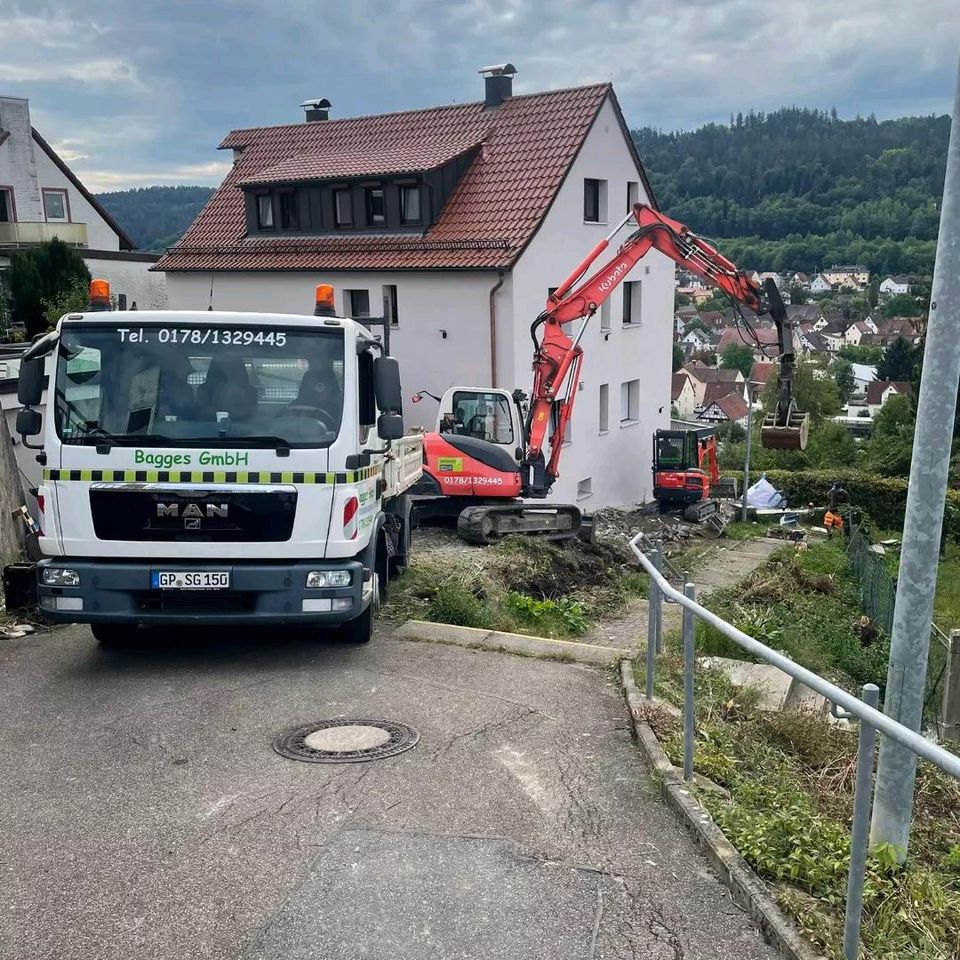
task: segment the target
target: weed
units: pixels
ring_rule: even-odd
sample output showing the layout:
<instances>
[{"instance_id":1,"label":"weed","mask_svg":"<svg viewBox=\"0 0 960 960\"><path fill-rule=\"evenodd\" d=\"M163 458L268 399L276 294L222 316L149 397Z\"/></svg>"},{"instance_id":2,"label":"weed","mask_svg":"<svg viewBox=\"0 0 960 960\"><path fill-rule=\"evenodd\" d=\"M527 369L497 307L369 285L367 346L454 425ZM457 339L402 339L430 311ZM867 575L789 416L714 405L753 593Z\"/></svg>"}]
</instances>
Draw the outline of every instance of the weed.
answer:
<instances>
[{"instance_id":1,"label":"weed","mask_svg":"<svg viewBox=\"0 0 960 960\"><path fill-rule=\"evenodd\" d=\"M583 634L587 628L586 616L584 606L577 601L563 597L557 600L546 599L540 600L512 590L506 597L506 607L520 625L545 628L551 637L557 632L574 635Z\"/></svg>"}]
</instances>

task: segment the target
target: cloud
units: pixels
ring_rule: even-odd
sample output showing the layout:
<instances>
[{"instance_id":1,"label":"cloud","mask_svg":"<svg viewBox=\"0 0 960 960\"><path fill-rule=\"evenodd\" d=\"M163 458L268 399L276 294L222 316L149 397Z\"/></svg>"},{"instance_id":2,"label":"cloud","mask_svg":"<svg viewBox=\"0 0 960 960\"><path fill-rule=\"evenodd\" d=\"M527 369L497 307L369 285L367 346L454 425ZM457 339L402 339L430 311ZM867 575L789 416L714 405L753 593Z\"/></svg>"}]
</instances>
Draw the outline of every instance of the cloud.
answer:
<instances>
[{"instance_id":1,"label":"cloud","mask_svg":"<svg viewBox=\"0 0 960 960\"><path fill-rule=\"evenodd\" d=\"M144 89L134 66L120 59L89 59L71 63L54 61L35 66L12 63L0 63L0 81L10 81L20 83L39 83L48 84L63 81L102 85L121 84L127 87L127 91Z\"/></svg>"},{"instance_id":2,"label":"cloud","mask_svg":"<svg viewBox=\"0 0 960 960\"><path fill-rule=\"evenodd\" d=\"M127 189L160 184L208 185L219 185L232 165L228 162L212 161L207 163L185 164L162 170L107 170L87 169L81 165L74 167L74 171L83 184L93 193Z\"/></svg>"}]
</instances>

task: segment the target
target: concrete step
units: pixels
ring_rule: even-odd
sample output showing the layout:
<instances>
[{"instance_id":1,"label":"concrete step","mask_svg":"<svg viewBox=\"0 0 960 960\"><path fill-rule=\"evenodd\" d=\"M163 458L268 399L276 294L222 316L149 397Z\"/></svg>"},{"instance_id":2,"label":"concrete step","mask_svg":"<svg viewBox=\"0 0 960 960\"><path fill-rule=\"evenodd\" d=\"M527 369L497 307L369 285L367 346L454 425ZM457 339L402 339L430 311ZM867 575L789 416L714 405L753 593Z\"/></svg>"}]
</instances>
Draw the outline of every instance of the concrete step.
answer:
<instances>
[{"instance_id":1,"label":"concrete step","mask_svg":"<svg viewBox=\"0 0 960 960\"><path fill-rule=\"evenodd\" d=\"M772 711L779 711L783 710L791 689L793 681L790 677L774 666L766 664L759 664L722 657L707 657L700 660L702 665L723 671L731 681L739 686L755 688L761 694L757 705L761 710Z\"/></svg>"}]
</instances>

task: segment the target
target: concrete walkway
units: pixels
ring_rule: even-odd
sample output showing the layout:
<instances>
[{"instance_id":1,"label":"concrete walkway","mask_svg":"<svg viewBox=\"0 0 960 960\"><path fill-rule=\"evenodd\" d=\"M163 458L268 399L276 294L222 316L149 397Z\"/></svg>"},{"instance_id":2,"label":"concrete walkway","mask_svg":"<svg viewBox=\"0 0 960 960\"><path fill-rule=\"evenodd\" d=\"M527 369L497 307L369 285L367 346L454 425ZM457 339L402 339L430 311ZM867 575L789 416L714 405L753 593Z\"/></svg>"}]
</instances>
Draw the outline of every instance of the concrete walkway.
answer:
<instances>
[{"instance_id":1,"label":"concrete walkway","mask_svg":"<svg viewBox=\"0 0 960 960\"><path fill-rule=\"evenodd\" d=\"M208 630L195 636L181 630L145 636L132 651L111 654L98 648L85 628L0 643L0 818L4 826L0 956L29 960L196 960L545 960L773 960L773 956L657 795L630 737L624 705L612 671L394 639L384 632L366 647L350 648L318 638ZM290 726L338 716L400 720L422 735L417 747L393 758L362 764L318 765L286 760L271 750L273 736Z\"/></svg>"},{"instance_id":2,"label":"concrete walkway","mask_svg":"<svg viewBox=\"0 0 960 960\"><path fill-rule=\"evenodd\" d=\"M730 541L720 540L711 545L710 552L701 559L693 575L697 598L701 599L713 591L734 585L763 563L777 550L784 546L786 542L770 539L757 539L742 541ZM596 625L582 638L582 642L627 649L645 646L648 626L648 604L646 600L630 600L625 614ZM673 604L664 606L664 629L680 627L681 614L679 607Z\"/></svg>"}]
</instances>

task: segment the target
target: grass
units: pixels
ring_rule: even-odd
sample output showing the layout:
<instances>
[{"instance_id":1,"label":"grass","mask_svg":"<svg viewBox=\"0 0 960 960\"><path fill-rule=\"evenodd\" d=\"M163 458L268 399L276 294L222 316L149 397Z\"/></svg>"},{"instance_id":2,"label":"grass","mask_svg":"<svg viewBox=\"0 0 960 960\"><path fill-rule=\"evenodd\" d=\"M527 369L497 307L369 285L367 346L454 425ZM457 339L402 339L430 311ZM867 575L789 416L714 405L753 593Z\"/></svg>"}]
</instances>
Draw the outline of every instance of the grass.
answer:
<instances>
[{"instance_id":1,"label":"grass","mask_svg":"<svg viewBox=\"0 0 960 960\"><path fill-rule=\"evenodd\" d=\"M700 668L696 676L697 732L695 769L727 792L700 791L700 798L724 832L758 873L770 882L781 906L828 956L839 960L849 855L857 735L809 714L765 714L756 710L756 693L736 686L721 672ZM863 931L863 960L907 959L954 960L960 955L960 783L921 762L909 863L897 869L890 848L876 847L868 862ZM675 652L679 638L675 632L666 636L667 653L658 661L657 695L678 706L682 701L682 660ZM655 707L646 716L675 765L682 762L682 732L678 718Z\"/></svg>"},{"instance_id":2,"label":"grass","mask_svg":"<svg viewBox=\"0 0 960 960\"><path fill-rule=\"evenodd\" d=\"M384 614L394 622L417 619L559 639L573 639L586 633L591 623L619 612L631 597L646 597L648 578L634 569L628 559L609 546L573 543L557 544L526 537L514 537L481 551L465 549L454 563L449 555L415 555L408 569L392 584Z\"/></svg>"}]
</instances>

